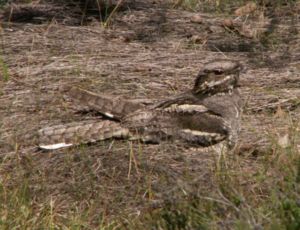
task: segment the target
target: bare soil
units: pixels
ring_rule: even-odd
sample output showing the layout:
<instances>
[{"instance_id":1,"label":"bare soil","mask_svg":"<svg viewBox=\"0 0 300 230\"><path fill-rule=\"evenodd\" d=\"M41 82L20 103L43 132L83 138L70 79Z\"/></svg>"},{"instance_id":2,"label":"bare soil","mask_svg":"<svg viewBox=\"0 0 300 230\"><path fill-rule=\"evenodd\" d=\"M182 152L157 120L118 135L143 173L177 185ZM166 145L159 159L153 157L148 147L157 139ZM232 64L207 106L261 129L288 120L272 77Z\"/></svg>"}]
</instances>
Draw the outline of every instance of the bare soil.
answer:
<instances>
[{"instance_id":1,"label":"bare soil","mask_svg":"<svg viewBox=\"0 0 300 230\"><path fill-rule=\"evenodd\" d=\"M244 68L241 74L241 91L245 104L240 145L236 153L239 157L245 174L253 174L262 166L256 161L259 157L275 148L293 146L300 148L299 136L300 108L300 45L299 20L300 6L296 4L292 9L280 8L276 10L265 10L264 19L258 15L251 15L244 23L252 23L251 29L257 32L256 36L249 38L236 31L223 27L223 20L233 16L211 12L192 12L173 7L165 1L136 0L132 5L114 13L106 27L99 22L97 16L89 15L83 25L74 19L74 12L63 11L65 15L58 18L49 17L39 18L38 23L34 20L14 22L3 21L1 32L2 58L9 71L7 80L3 71L0 75L0 155L3 166L0 175L9 175L11 186L24 180L28 181L34 206L38 209L41 204L53 198L58 205L56 212L64 213L76 206L80 211L92 205L96 217L91 216L91 223L97 225L96 213L109 217L132 214L135 218L141 212L156 208L165 200L175 200L187 193L196 193L206 195L214 192L214 167L219 157L209 149L204 150L175 143L165 143L158 145L146 145L124 141L114 140L59 151L45 152L32 148L35 142L27 137L35 134L38 129L46 126L94 118L92 113L78 113L79 105L75 105L63 94L65 86L75 85L96 92L133 98L157 100L190 88L198 71L204 63L217 58L227 58L238 60ZM196 15L201 16L201 24L191 20ZM244 181L250 186L252 181Z\"/></svg>"}]
</instances>

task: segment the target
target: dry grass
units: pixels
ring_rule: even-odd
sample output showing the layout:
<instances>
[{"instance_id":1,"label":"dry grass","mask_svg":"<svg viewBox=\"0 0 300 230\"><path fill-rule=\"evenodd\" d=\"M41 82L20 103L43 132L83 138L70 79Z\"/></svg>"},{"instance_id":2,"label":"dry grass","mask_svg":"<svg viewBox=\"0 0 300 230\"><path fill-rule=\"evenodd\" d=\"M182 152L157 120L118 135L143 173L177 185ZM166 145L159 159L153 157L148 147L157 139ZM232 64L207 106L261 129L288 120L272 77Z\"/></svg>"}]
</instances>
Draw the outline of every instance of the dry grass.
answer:
<instances>
[{"instance_id":1,"label":"dry grass","mask_svg":"<svg viewBox=\"0 0 300 230\"><path fill-rule=\"evenodd\" d=\"M299 205L299 172L300 168L299 143L299 42L297 14L297 6L287 13L288 6L282 6L273 11L262 9L266 19L260 37L246 38L236 31L224 29L221 23L225 17L235 17L228 14L201 13L203 24L191 23L191 17L197 13L181 9L165 2L141 1L136 0L136 5L128 10L116 12L107 28L92 19L86 26L70 25L61 18L42 21L43 24L3 23L1 33L0 84L0 227L4 229L20 228L25 229L224 229L299 229L300 210ZM245 102L245 108L239 153L217 154L210 150L203 150L177 143L164 143L160 145L146 145L115 140L54 152L41 152L32 147L35 143L34 134L40 127L91 118L92 114L77 113L80 106L72 104L62 91L66 85L77 85L92 91L133 98L150 98L155 100L187 89L192 85L194 77L204 62L223 57L239 60L244 66L241 81L242 96ZM262 20L258 11L242 22L256 24ZM230 12L239 6L234 6Z\"/></svg>"}]
</instances>

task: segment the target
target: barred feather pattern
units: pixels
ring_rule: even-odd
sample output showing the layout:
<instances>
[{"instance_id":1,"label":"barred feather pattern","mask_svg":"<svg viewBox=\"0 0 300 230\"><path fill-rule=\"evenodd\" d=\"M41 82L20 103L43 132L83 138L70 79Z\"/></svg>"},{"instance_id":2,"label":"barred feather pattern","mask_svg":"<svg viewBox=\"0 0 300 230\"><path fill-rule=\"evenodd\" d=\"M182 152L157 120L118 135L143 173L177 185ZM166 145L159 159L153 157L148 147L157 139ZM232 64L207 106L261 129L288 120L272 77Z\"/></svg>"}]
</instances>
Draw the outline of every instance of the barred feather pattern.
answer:
<instances>
[{"instance_id":1,"label":"barred feather pattern","mask_svg":"<svg viewBox=\"0 0 300 230\"><path fill-rule=\"evenodd\" d=\"M115 122L106 120L102 121L91 120L91 121L74 122L62 125L58 125L44 128L39 130L38 134L39 138L39 146L50 146L55 145L61 143L67 145L67 146L74 145L81 143L90 143L107 139L112 138L129 138L129 130L120 126L120 124Z\"/></svg>"},{"instance_id":2,"label":"barred feather pattern","mask_svg":"<svg viewBox=\"0 0 300 230\"><path fill-rule=\"evenodd\" d=\"M81 104L88 107L93 110L97 111L107 117L112 118L119 120L124 116L139 109L144 108L144 105L141 103L139 103L129 100L122 99L117 97L110 97L106 95L96 94L76 87L72 87L68 92L68 94L75 103Z\"/></svg>"}]
</instances>

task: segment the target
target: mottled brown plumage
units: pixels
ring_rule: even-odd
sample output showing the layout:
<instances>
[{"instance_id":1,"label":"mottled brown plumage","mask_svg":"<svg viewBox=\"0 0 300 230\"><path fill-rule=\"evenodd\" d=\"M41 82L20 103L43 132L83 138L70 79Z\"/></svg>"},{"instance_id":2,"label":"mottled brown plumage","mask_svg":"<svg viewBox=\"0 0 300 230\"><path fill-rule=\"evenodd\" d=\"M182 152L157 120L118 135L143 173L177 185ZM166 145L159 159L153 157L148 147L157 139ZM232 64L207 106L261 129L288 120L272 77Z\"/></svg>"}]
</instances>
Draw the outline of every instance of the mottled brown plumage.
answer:
<instances>
[{"instance_id":1,"label":"mottled brown plumage","mask_svg":"<svg viewBox=\"0 0 300 230\"><path fill-rule=\"evenodd\" d=\"M67 93L74 103L82 104L83 105L102 114L107 117L116 119L117 120L121 120L123 116L132 112L145 107L142 103L139 103L132 100L127 100L117 97L113 97L105 95L96 94L76 87L72 87Z\"/></svg>"},{"instance_id":2,"label":"mottled brown plumage","mask_svg":"<svg viewBox=\"0 0 300 230\"><path fill-rule=\"evenodd\" d=\"M40 130L39 134L41 139L40 146L43 147L60 142L65 143L68 145L93 142L111 138L119 138L138 139L145 142L158 143L163 140L169 139L176 140L182 140L205 147L227 140L228 145L231 149L237 143L240 123L241 102L238 90L238 85L240 66L237 62L221 60L218 60L213 62L207 63L199 73L195 81L194 87L190 91L148 106L134 101L116 98L112 98L105 95L97 95L81 89L73 88L69 91L69 95L76 101L85 105L101 113L105 116L116 119L116 121L93 121L86 123L73 123L65 125L50 127Z\"/></svg>"}]
</instances>

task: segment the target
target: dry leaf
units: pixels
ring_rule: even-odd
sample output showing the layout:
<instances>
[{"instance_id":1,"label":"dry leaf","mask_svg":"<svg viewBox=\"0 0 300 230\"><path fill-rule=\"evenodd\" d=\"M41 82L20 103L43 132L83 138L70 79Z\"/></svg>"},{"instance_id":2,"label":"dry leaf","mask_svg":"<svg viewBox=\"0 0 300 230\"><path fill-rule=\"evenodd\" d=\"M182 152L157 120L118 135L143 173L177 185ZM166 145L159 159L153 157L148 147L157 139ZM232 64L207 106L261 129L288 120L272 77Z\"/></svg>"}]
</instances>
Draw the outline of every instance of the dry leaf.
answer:
<instances>
[{"instance_id":1,"label":"dry leaf","mask_svg":"<svg viewBox=\"0 0 300 230\"><path fill-rule=\"evenodd\" d=\"M286 148L290 146L290 142L289 135L287 134L283 135L285 136L281 136L278 138L278 142L279 146L283 147L281 148Z\"/></svg>"},{"instance_id":2,"label":"dry leaf","mask_svg":"<svg viewBox=\"0 0 300 230\"><path fill-rule=\"evenodd\" d=\"M278 107L274 116L276 118L283 118L287 115L286 114L284 110L282 110L281 106L278 106Z\"/></svg>"},{"instance_id":3,"label":"dry leaf","mask_svg":"<svg viewBox=\"0 0 300 230\"><path fill-rule=\"evenodd\" d=\"M257 6L255 2L250 2L246 4L246 5L239 8L235 10L235 15L237 16L241 16L249 14L253 12L257 9Z\"/></svg>"},{"instance_id":4,"label":"dry leaf","mask_svg":"<svg viewBox=\"0 0 300 230\"><path fill-rule=\"evenodd\" d=\"M224 32L224 31L223 27L219 26L211 25L212 26L208 26L210 27L208 28L210 32L215 33L220 33Z\"/></svg>"},{"instance_id":5,"label":"dry leaf","mask_svg":"<svg viewBox=\"0 0 300 230\"><path fill-rule=\"evenodd\" d=\"M232 19L225 19L222 21L222 25L229 28L233 29L234 27L234 23Z\"/></svg>"}]
</instances>

